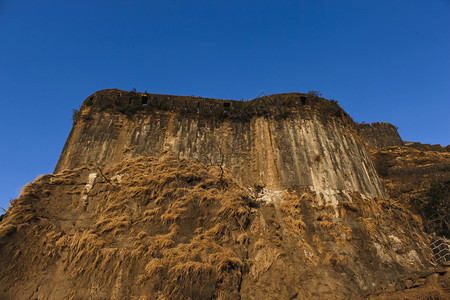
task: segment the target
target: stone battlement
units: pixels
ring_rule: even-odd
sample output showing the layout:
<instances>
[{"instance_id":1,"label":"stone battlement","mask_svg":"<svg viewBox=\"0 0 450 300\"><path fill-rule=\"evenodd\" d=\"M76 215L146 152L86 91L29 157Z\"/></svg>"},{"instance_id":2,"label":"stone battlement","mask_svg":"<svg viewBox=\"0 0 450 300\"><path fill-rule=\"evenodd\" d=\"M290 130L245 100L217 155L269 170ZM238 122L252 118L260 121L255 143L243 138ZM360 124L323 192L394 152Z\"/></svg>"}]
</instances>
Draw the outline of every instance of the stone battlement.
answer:
<instances>
[{"instance_id":1,"label":"stone battlement","mask_svg":"<svg viewBox=\"0 0 450 300\"><path fill-rule=\"evenodd\" d=\"M389 123L383 122L375 122L371 124L366 123L358 124L357 126L359 134L362 136L365 142L370 148L375 149L392 146L403 146L403 142L395 126Z\"/></svg>"},{"instance_id":2,"label":"stone battlement","mask_svg":"<svg viewBox=\"0 0 450 300\"><path fill-rule=\"evenodd\" d=\"M235 179L247 187L257 185L266 186L268 190L277 191L307 187L315 191L325 200L333 202L348 198L350 192L360 192L365 195L384 197L385 193L369 155L356 132L354 121L334 102L312 95L297 93L270 95L247 101L224 100L196 97L175 96L110 90L103 90L88 97L83 103L54 172L75 168L92 163L102 166L108 166L134 156L160 156L163 152L181 158L195 159L207 165L223 166L229 170Z\"/></svg>"},{"instance_id":3,"label":"stone battlement","mask_svg":"<svg viewBox=\"0 0 450 300\"><path fill-rule=\"evenodd\" d=\"M131 92L114 89L110 89L97 92L87 98L82 105L82 109L91 107L95 110L106 110L120 112L129 115L133 115L137 113L147 113L157 111L175 112L181 115L195 115L207 117L217 117L247 121L256 116L270 116L278 118L284 118L292 114L304 110L314 110L325 115L331 115L335 117L349 117L335 101L331 101L312 95L300 93L290 93L269 95L246 101L240 100L228 100L207 98L192 96L181 96Z\"/></svg>"}]
</instances>

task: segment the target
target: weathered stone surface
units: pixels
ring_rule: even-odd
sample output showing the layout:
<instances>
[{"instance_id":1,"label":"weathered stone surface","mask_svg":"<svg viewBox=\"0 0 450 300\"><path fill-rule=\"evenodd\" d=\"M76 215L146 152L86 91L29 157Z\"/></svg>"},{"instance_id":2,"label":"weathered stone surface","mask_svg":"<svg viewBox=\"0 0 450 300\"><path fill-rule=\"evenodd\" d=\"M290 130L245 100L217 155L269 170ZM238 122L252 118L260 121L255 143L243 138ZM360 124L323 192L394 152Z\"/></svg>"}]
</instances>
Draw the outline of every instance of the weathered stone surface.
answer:
<instances>
[{"instance_id":1,"label":"weathered stone surface","mask_svg":"<svg viewBox=\"0 0 450 300\"><path fill-rule=\"evenodd\" d=\"M429 151L446 152L450 152L450 145L448 145L444 147L438 144L433 145L429 144L423 144L418 142L414 142L404 141L404 145L418 150L425 151Z\"/></svg>"},{"instance_id":2,"label":"weathered stone surface","mask_svg":"<svg viewBox=\"0 0 450 300\"><path fill-rule=\"evenodd\" d=\"M55 170L71 169L87 164L111 165L125 158L139 155L158 156L164 151L181 158L192 158L210 165L222 165L228 169L239 182L247 186L262 185L271 190L281 190L306 186L310 187L332 203L342 197L347 198L346 193L356 191L368 196L385 196L384 191L365 147L361 144L352 121L336 104L320 98L308 98L303 94L275 95L245 102L158 95L144 95L112 90L95 93L85 101L80 112L80 116L74 125ZM127 116L120 112L127 103L132 103L133 114ZM142 106L139 101L140 97L148 97L148 105Z\"/></svg>"},{"instance_id":3,"label":"weathered stone surface","mask_svg":"<svg viewBox=\"0 0 450 300\"><path fill-rule=\"evenodd\" d=\"M357 125L358 131L363 138L365 142L370 148L374 149L386 147L391 146L403 146L403 142L395 126L389 123L383 122L376 122L371 124L365 123L359 124Z\"/></svg>"},{"instance_id":4,"label":"weathered stone surface","mask_svg":"<svg viewBox=\"0 0 450 300\"><path fill-rule=\"evenodd\" d=\"M107 89L89 97L75 116L75 123L54 174L42 176L24 188L20 197L13 202L0 223L0 299L87 299L91 298L114 299L338 299L365 297L391 299L443 298L448 285L448 270L434 270L435 263L428 234L424 233L422 220L405 206L403 201L386 197L360 135L353 121L335 102L304 94L282 94L263 97L248 102L134 93ZM411 164L426 163L426 171L437 170L427 166L448 161L446 153L430 152L411 155L422 151L403 147L377 151L396 163L384 166L393 179L395 166L402 166L401 171ZM399 188L402 193L415 190L408 185L421 186L409 178L408 184ZM391 198L393 191L385 180Z\"/></svg>"}]
</instances>

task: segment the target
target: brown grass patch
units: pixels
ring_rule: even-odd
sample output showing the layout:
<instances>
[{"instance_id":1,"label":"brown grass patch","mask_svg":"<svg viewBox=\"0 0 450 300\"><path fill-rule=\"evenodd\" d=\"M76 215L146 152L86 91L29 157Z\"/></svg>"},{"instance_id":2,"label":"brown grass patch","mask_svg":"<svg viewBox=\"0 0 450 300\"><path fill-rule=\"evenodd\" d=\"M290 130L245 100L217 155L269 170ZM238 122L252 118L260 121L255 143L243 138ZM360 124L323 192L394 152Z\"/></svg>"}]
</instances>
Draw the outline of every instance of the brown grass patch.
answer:
<instances>
[{"instance_id":1,"label":"brown grass patch","mask_svg":"<svg viewBox=\"0 0 450 300\"><path fill-rule=\"evenodd\" d=\"M226 171L220 181L220 170L196 162L168 157L155 158L139 157L124 161L108 169L102 170L106 179L114 177L113 184L99 177L89 192L85 209L81 210L76 197L81 197L89 170L84 168L44 177L36 182L26 186L20 198L15 200L0 224L0 237L14 238L18 229L33 226L34 231L27 229L29 243L38 246L31 249L13 249L11 254L17 261L14 274L7 267L0 272L2 277L15 282L24 273L30 274L47 268L50 256L57 260L63 256L64 271L72 281L72 290L67 293L83 298L83 294L78 294L81 287L96 283L106 298L110 297L116 281L120 278L136 289L146 286L146 295L170 298L212 298L219 294L236 295L243 269L242 258L233 250L234 245L242 246L248 244L249 237L245 232L251 208L245 203L246 190L236 183ZM66 199L52 198L55 188L62 185L74 185L70 194ZM60 201L71 201L66 212L59 209L49 211ZM47 222L51 218L55 223L61 222L73 234L69 234ZM22 267L28 264L36 266L35 271ZM37 206L45 196L49 204ZM136 285L135 278L139 279L140 285ZM5 276L8 271L14 276Z\"/></svg>"}]
</instances>

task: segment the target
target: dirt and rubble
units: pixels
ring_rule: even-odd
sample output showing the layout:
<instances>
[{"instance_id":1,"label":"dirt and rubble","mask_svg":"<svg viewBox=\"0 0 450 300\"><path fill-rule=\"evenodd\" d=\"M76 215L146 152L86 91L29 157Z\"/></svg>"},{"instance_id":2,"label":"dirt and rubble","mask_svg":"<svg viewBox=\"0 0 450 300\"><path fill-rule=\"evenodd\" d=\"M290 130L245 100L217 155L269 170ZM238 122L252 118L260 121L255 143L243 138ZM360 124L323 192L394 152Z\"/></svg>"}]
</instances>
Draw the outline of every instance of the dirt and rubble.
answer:
<instances>
[{"instance_id":1,"label":"dirt and rubble","mask_svg":"<svg viewBox=\"0 0 450 300\"><path fill-rule=\"evenodd\" d=\"M25 187L20 197L13 201L0 226L1 298L18 299L72 298L77 299L264 299L276 297L280 299L329 299L372 296L402 279L412 287L405 274L413 278L425 272L434 273L437 266L429 246L429 238L423 231L420 218L390 199L368 198L356 192L337 206L325 201L307 187L279 192L268 190L264 187L245 188L233 179L228 171L216 166L208 166L196 161L163 156L158 158L140 157L123 161L109 168L101 169L92 165L41 177ZM446 293L440 285L432 292L442 298Z\"/></svg>"}]
</instances>

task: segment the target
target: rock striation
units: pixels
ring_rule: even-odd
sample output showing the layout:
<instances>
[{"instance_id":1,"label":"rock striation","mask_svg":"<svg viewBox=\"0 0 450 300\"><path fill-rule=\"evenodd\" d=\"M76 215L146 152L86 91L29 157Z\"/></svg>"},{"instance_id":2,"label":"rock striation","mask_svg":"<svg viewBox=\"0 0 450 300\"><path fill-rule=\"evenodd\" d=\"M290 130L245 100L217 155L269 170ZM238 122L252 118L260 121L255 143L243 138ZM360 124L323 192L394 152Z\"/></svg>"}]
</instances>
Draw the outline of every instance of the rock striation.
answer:
<instances>
[{"instance_id":1,"label":"rock striation","mask_svg":"<svg viewBox=\"0 0 450 300\"><path fill-rule=\"evenodd\" d=\"M93 94L84 101L54 172L74 168L91 163L107 166L134 156L157 156L165 152L177 157L194 159L208 165L220 165L230 170L234 177L245 186L264 186L270 190L283 190L291 188L310 187L329 201L336 201L350 192L359 192L367 196L386 196L367 151L361 141L353 121L336 103L310 95L297 93L272 95L245 102L241 101L223 100L176 96L135 93L118 90L105 90Z\"/></svg>"},{"instance_id":2,"label":"rock striation","mask_svg":"<svg viewBox=\"0 0 450 300\"><path fill-rule=\"evenodd\" d=\"M27 185L0 220L0 299L358 299L362 297L373 299L444 299L450 285L450 268L438 264L446 261L447 253L441 244L433 243L425 228L433 228L428 221L410 210L409 198L437 178L448 182L450 154L446 152L422 151L402 146L385 146L402 142L395 128L387 123L358 126L336 103L310 94L293 93L265 96L248 102L130 92L118 90L104 90L91 95L74 114L74 124L53 175L44 175Z\"/></svg>"}]
</instances>

